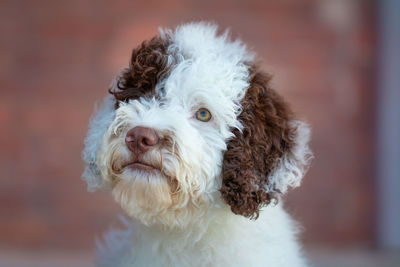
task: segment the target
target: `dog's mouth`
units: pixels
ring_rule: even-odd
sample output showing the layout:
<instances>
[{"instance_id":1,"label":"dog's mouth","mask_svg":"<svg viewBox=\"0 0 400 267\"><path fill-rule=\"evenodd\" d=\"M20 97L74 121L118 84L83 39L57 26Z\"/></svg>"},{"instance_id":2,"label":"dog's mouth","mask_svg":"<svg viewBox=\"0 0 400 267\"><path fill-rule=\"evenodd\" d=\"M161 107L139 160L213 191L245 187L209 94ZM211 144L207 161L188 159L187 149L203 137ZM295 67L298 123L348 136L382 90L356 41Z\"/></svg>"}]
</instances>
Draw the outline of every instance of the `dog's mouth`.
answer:
<instances>
[{"instance_id":1,"label":"dog's mouth","mask_svg":"<svg viewBox=\"0 0 400 267\"><path fill-rule=\"evenodd\" d=\"M138 158L131 159L129 161L125 161L121 166L120 173L124 173L125 170L127 172L124 174L129 176L125 178L132 176L136 177L142 175L147 178L154 177L162 178L169 184L171 192L176 192L178 187L178 183L176 179L167 173L163 167L162 162L162 158L160 161L148 159Z\"/></svg>"},{"instance_id":2,"label":"dog's mouth","mask_svg":"<svg viewBox=\"0 0 400 267\"><path fill-rule=\"evenodd\" d=\"M132 170L136 170L148 172L156 171L160 171L158 170L160 169L155 166L141 161L132 161L134 162L129 162L123 165L122 168L124 169L126 168Z\"/></svg>"},{"instance_id":3,"label":"dog's mouth","mask_svg":"<svg viewBox=\"0 0 400 267\"><path fill-rule=\"evenodd\" d=\"M132 162L134 163L130 163L125 166L124 167L124 168L128 168L132 170L150 171L153 171L157 169L154 166L138 162Z\"/></svg>"}]
</instances>

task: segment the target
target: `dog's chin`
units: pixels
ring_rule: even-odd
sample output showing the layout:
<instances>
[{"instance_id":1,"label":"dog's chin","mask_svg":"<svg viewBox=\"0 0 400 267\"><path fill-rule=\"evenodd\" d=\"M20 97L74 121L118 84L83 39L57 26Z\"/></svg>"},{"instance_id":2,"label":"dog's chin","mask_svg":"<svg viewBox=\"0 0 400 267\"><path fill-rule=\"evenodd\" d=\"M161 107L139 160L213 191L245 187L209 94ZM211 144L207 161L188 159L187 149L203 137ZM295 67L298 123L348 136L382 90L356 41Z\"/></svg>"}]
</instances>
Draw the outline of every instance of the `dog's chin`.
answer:
<instances>
[{"instance_id":1,"label":"dog's chin","mask_svg":"<svg viewBox=\"0 0 400 267\"><path fill-rule=\"evenodd\" d=\"M117 182L113 187L112 192L115 199L127 213L130 216L138 219L147 225L153 224L157 216L160 216L166 212L173 204L173 199L169 182L167 177L156 167L142 163L136 163L138 162L128 164L124 167Z\"/></svg>"},{"instance_id":2,"label":"dog's chin","mask_svg":"<svg viewBox=\"0 0 400 267\"><path fill-rule=\"evenodd\" d=\"M139 190L145 192L149 192L160 193L160 191L170 192L170 190L168 182L168 178L162 173L160 169L156 167L149 164L139 162L127 163L123 168L122 172L119 176L119 180L117 183L125 186L127 190L133 191L137 191ZM146 198L151 198L152 196L147 195Z\"/></svg>"},{"instance_id":3,"label":"dog's chin","mask_svg":"<svg viewBox=\"0 0 400 267\"><path fill-rule=\"evenodd\" d=\"M116 166L112 176L115 177L112 184L112 194L115 200L130 217L137 219L147 226L156 225L160 225L170 228L183 228L199 219L201 214L206 210L207 199L203 198L201 192L195 185L195 178L192 183L188 177L188 171L193 171L193 168L184 168L185 164L179 165L171 157L165 156L163 161L152 158L129 159L128 161L117 161L111 162L110 166Z\"/></svg>"}]
</instances>

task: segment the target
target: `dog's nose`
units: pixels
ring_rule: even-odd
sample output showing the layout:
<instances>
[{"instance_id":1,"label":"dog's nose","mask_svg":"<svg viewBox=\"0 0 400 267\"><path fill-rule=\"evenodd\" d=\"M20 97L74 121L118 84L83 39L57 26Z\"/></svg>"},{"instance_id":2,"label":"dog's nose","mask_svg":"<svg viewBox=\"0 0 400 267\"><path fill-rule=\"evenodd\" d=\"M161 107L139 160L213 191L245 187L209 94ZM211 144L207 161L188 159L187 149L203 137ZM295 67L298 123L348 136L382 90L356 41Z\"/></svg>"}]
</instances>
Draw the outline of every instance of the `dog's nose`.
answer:
<instances>
[{"instance_id":1,"label":"dog's nose","mask_svg":"<svg viewBox=\"0 0 400 267\"><path fill-rule=\"evenodd\" d=\"M147 151L157 144L159 140L158 136L155 130L150 128L142 127L135 127L131 129L130 129L126 135L125 140L127 146L129 150L135 153L143 153Z\"/></svg>"}]
</instances>

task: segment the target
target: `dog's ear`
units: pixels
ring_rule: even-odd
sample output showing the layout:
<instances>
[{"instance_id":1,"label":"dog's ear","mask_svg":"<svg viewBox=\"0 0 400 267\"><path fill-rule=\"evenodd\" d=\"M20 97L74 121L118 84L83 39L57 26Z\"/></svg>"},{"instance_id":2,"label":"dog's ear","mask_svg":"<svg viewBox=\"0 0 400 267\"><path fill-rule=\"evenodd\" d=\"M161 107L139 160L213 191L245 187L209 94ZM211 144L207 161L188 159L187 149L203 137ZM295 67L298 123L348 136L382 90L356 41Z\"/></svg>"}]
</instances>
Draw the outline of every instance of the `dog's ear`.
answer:
<instances>
[{"instance_id":1,"label":"dog's ear","mask_svg":"<svg viewBox=\"0 0 400 267\"><path fill-rule=\"evenodd\" d=\"M104 188L105 184L98 167L96 161L97 155L102 143L104 134L109 126L115 115L115 99L110 95L104 99L104 102L100 109L96 110L94 115L91 119L88 132L86 138L84 142L85 147L82 154L82 157L86 165L82 178L87 182L89 191L93 191L100 188ZM111 86L116 83L115 79Z\"/></svg>"},{"instance_id":2,"label":"dog's ear","mask_svg":"<svg viewBox=\"0 0 400 267\"><path fill-rule=\"evenodd\" d=\"M242 110L238 118L244 128L233 130L234 137L228 141L222 165L222 180L221 195L234 213L252 218L257 218L261 207L267 205L272 201L277 201L280 194L285 193L289 187L297 187L307 169L312 155L308 147L309 131L307 125L299 121L295 120L288 106L276 92L269 87L270 76L251 68L250 86L241 102Z\"/></svg>"}]
</instances>

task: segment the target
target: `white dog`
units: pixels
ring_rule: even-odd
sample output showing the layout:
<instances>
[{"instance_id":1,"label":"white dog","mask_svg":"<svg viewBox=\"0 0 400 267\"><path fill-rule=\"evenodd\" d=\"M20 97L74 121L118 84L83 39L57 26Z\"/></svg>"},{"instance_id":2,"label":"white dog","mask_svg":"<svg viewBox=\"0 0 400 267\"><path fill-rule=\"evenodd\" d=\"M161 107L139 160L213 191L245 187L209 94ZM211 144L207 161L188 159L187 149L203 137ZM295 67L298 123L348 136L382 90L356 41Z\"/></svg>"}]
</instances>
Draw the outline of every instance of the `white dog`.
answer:
<instances>
[{"instance_id":1,"label":"white dog","mask_svg":"<svg viewBox=\"0 0 400 267\"><path fill-rule=\"evenodd\" d=\"M260 71L253 61L253 57L240 41L230 41L227 32L218 36L216 26L205 23L193 23L181 26L174 30L162 30L159 36L144 42L133 51L129 67L123 70L113 82L103 106L92 119L82 155L87 165L83 176L90 190L109 189L116 200L131 218L127 222L128 230L109 233L105 244L100 246L98 265L106 266L306 266L296 237L296 225L283 209L279 199L290 187L298 187L312 156L308 147L309 131L307 125L295 119L286 104L269 85L270 76Z\"/></svg>"}]
</instances>

